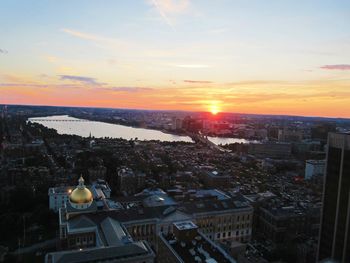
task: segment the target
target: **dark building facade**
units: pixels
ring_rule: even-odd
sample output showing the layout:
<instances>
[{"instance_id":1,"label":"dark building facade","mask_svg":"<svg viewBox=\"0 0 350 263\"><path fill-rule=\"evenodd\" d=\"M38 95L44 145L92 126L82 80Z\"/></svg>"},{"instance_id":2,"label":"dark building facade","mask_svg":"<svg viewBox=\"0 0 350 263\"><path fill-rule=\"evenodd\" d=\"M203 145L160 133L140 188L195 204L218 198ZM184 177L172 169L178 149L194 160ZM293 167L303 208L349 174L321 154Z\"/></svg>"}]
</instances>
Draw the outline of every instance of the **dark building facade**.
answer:
<instances>
[{"instance_id":1,"label":"dark building facade","mask_svg":"<svg viewBox=\"0 0 350 263\"><path fill-rule=\"evenodd\" d=\"M323 210L322 214L318 253L318 260L322 260L327 258L331 258L341 262L350 262L350 134L333 133L329 133L328 140L328 145L323 198Z\"/></svg>"}]
</instances>

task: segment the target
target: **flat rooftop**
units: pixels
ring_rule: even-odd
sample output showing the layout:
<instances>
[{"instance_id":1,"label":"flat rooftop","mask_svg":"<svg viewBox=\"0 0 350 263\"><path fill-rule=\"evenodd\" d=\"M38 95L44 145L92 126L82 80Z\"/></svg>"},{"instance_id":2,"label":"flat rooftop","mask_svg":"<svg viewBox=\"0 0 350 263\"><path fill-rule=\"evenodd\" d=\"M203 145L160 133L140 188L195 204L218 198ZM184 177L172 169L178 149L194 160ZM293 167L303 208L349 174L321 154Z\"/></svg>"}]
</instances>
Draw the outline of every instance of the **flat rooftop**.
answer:
<instances>
[{"instance_id":1,"label":"flat rooftop","mask_svg":"<svg viewBox=\"0 0 350 263\"><path fill-rule=\"evenodd\" d=\"M67 194L67 196L70 192L70 191L74 190L76 186L60 186L58 187L53 187L49 188L49 195L52 194Z\"/></svg>"},{"instance_id":2,"label":"flat rooftop","mask_svg":"<svg viewBox=\"0 0 350 263\"><path fill-rule=\"evenodd\" d=\"M120 246L116 246L95 248L90 248L78 250L63 251L50 253L46 255L46 262L50 263L83 262L90 262L115 261L131 259L135 258L154 257L154 254L151 249L146 242L142 241L136 242Z\"/></svg>"},{"instance_id":3,"label":"flat rooftop","mask_svg":"<svg viewBox=\"0 0 350 263\"><path fill-rule=\"evenodd\" d=\"M231 257L223 254L220 248L213 243L211 243L201 235L199 233L193 240L186 242L177 240L173 233L166 236L162 236L168 244L184 262L192 262L215 263L215 262L222 263L233 263L237 262Z\"/></svg>"},{"instance_id":4,"label":"flat rooftop","mask_svg":"<svg viewBox=\"0 0 350 263\"><path fill-rule=\"evenodd\" d=\"M172 224L179 230L183 230L196 229L199 228L191 221L184 221L182 222L177 222Z\"/></svg>"}]
</instances>

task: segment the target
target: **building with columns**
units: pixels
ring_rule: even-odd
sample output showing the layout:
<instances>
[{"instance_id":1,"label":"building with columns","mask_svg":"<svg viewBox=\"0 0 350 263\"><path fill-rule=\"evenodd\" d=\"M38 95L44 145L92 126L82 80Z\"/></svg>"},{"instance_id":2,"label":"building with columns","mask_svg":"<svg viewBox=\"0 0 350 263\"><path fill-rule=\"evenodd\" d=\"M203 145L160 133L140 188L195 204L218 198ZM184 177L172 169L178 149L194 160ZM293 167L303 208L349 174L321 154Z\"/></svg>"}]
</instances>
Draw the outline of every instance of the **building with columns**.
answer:
<instances>
[{"instance_id":1,"label":"building with columns","mask_svg":"<svg viewBox=\"0 0 350 263\"><path fill-rule=\"evenodd\" d=\"M145 242L156 254L159 246L159 235L167 236L174 232L174 223L186 221L190 221L198 226L198 231L208 239L215 243L224 245L229 249L239 242L243 244L250 241L252 232L253 209L243 197L238 195L233 197L217 194L217 191L207 191L207 195L197 194L192 190L190 195L179 197L171 196L159 189L144 191L137 195L114 200L115 205L112 209L108 204L108 199L101 203L101 200L92 199L81 178L77 187L71 194L66 206L59 210L59 220L60 234L59 249L65 250L88 249L108 246L106 234L110 232L105 230L107 225L113 230L122 229L126 234L123 240L127 239L133 242Z\"/></svg>"}]
</instances>

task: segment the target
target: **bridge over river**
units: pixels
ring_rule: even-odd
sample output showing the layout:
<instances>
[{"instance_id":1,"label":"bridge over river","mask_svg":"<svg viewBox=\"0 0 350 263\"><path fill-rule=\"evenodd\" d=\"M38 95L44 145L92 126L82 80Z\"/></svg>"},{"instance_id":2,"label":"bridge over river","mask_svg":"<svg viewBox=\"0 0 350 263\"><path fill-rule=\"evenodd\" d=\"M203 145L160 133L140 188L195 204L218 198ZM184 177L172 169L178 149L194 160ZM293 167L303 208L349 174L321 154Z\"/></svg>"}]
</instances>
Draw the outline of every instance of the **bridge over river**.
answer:
<instances>
[{"instance_id":1,"label":"bridge over river","mask_svg":"<svg viewBox=\"0 0 350 263\"><path fill-rule=\"evenodd\" d=\"M188 136L191 137L194 142L199 142L208 146L209 148L220 151L221 152L232 152L229 150L224 148L217 145L208 139L207 136L204 135L200 133L187 133Z\"/></svg>"},{"instance_id":2,"label":"bridge over river","mask_svg":"<svg viewBox=\"0 0 350 263\"><path fill-rule=\"evenodd\" d=\"M91 122L91 120L79 119L50 119L30 118L29 121L32 122Z\"/></svg>"}]
</instances>

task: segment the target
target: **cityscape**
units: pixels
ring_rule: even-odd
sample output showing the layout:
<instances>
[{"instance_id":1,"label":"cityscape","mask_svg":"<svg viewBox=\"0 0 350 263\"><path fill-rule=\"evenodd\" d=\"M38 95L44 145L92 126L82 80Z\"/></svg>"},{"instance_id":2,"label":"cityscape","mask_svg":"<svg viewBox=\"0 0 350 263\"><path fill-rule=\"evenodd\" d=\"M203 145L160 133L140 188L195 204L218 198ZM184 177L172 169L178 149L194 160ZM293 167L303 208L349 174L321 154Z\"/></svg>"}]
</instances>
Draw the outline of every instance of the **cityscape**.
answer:
<instances>
[{"instance_id":1,"label":"cityscape","mask_svg":"<svg viewBox=\"0 0 350 263\"><path fill-rule=\"evenodd\" d=\"M311 118L292 116L276 116L199 113L164 111L136 111L132 110L23 106L3 105L1 115L1 202L2 206L1 229L3 256L4 261L86 262L106 261L117 262L202 262L235 262L314 262L318 259L334 257L342 263L348 260L348 208L347 201L349 189L348 169L350 119ZM333 233L335 215L339 214L340 232ZM101 136L98 132L109 134L112 125L114 136ZM139 137L144 133L145 138L129 137L136 130ZM337 244L333 247L332 236Z\"/></svg>"},{"instance_id":2,"label":"cityscape","mask_svg":"<svg viewBox=\"0 0 350 263\"><path fill-rule=\"evenodd\" d=\"M0 8L0 188L0 262L101 263L350 263L350 3L344 0L296 1L197 0L76 1L4 0Z\"/></svg>"}]
</instances>

